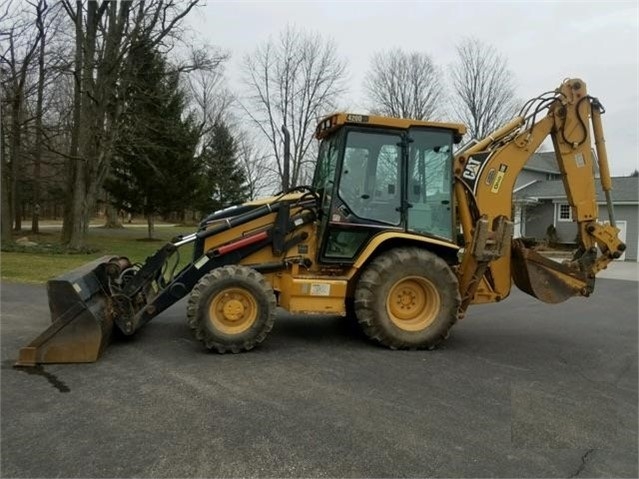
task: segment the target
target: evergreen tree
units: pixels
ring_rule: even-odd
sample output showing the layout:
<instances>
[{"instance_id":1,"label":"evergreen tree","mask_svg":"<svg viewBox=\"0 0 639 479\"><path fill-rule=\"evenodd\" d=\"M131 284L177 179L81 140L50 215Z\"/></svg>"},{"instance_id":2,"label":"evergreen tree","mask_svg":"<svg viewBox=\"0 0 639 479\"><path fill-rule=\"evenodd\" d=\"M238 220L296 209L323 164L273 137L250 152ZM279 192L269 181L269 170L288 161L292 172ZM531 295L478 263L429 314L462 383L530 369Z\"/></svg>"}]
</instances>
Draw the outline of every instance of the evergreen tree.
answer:
<instances>
[{"instance_id":1,"label":"evergreen tree","mask_svg":"<svg viewBox=\"0 0 639 479\"><path fill-rule=\"evenodd\" d=\"M207 213L247 200L249 195L247 182L245 173L238 161L238 144L225 123L219 120L212 128L201 154L202 171L200 179L200 195L197 206L200 211Z\"/></svg>"},{"instance_id":2,"label":"evergreen tree","mask_svg":"<svg viewBox=\"0 0 639 479\"><path fill-rule=\"evenodd\" d=\"M126 92L124 103L122 134L118 137L111 176L105 184L105 188L115 200L116 206L132 213L142 213L148 220L150 239L153 235L155 215L183 210L196 199L200 180L201 163L194 153L200 137L191 117L185 115L185 96L179 88L177 75L169 73L165 61L160 53L142 43L130 53L136 56L134 78Z\"/></svg>"}]
</instances>

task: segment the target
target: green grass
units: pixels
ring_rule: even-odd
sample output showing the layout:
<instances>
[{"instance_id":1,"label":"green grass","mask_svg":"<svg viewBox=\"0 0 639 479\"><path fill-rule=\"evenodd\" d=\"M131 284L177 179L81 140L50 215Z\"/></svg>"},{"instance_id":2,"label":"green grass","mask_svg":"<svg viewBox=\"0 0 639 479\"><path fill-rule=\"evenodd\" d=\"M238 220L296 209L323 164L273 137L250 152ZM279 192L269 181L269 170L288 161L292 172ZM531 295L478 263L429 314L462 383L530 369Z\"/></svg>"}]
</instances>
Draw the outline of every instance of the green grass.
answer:
<instances>
[{"instance_id":1,"label":"green grass","mask_svg":"<svg viewBox=\"0 0 639 479\"><path fill-rule=\"evenodd\" d=\"M123 229L109 230L91 227L87 241L87 246L92 252L87 254L75 253L58 253L62 250L59 245L59 230L40 235L33 235L26 233L16 235L15 239L25 236L38 244L34 252L30 252L28 247L19 248L21 251L1 251L0 256L0 277L2 281L33 283L43 283L83 264L105 255L110 254L128 257L133 263L142 262L172 238L180 234L188 234L195 231L195 227L156 227L156 236L160 241L150 241L145 239L147 233L145 228L134 228L128 227ZM192 249L187 245L180 249L180 266L191 261Z\"/></svg>"}]
</instances>

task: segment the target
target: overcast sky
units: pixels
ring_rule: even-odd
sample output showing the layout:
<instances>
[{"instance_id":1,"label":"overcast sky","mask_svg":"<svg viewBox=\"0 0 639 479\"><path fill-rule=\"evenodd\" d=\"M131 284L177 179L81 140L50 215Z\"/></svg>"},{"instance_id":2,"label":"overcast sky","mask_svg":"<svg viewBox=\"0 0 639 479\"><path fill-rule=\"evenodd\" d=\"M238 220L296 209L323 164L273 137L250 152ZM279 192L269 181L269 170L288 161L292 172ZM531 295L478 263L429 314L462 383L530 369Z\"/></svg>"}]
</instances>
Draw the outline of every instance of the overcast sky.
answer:
<instances>
[{"instance_id":1,"label":"overcast sky","mask_svg":"<svg viewBox=\"0 0 639 479\"><path fill-rule=\"evenodd\" d=\"M557 2L514 2L356 1L277 2L273 1L210 1L192 15L190 21L195 31L209 42L228 51L232 55L226 69L233 88L243 57L290 25L304 30L318 32L335 42L342 57L348 64L350 93L342 105L350 110L365 111L365 104L361 87L373 53L396 47L428 53L437 65L445 69L455 59L455 45L463 36L473 36L493 45L507 59L516 81L518 98L526 99L556 87L567 77L579 77L586 81L590 94L599 98L607 110L603 118L607 147L613 175L625 175L639 167L639 77L639 9L637 1Z\"/></svg>"}]
</instances>

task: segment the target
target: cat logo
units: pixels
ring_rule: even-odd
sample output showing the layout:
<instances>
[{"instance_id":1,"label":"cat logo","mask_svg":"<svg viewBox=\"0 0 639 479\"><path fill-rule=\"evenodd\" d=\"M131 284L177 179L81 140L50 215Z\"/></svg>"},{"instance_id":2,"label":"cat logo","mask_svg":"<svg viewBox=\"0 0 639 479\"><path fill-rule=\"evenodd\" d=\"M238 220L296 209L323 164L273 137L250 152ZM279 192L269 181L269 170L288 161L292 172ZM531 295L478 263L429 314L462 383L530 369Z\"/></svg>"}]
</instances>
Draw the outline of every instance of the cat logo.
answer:
<instances>
[{"instance_id":1,"label":"cat logo","mask_svg":"<svg viewBox=\"0 0 639 479\"><path fill-rule=\"evenodd\" d=\"M478 177L479 169L482 163L480 161L470 158L469 159L462 174L463 178L473 181Z\"/></svg>"}]
</instances>

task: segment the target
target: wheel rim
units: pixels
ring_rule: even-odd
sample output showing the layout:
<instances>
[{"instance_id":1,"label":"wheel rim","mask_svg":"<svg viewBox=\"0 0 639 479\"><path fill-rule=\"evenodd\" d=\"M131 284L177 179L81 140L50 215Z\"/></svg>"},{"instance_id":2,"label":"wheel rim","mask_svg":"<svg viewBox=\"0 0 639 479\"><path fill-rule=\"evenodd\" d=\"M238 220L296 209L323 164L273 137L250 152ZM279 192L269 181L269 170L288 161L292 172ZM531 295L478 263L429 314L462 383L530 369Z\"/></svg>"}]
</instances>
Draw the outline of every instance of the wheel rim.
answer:
<instances>
[{"instance_id":1,"label":"wheel rim","mask_svg":"<svg viewBox=\"0 0 639 479\"><path fill-rule=\"evenodd\" d=\"M411 276L400 279L390 288L386 303L388 316L396 326L407 331L417 331L425 329L433 323L439 313L441 305L441 299L439 293L433 283L425 278L417 276Z\"/></svg>"},{"instance_id":2,"label":"wheel rim","mask_svg":"<svg viewBox=\"0 0 639 479\"><path fill-rule=\"evenodd\" d=\"M249 329L256 322L258 310L257 304L252 294L248 291L242 288L230 288L222 291L215 296L211 302L209 308L209 321L213 327L227 334L239 334Z\"/></svg>"}]
</instances>

